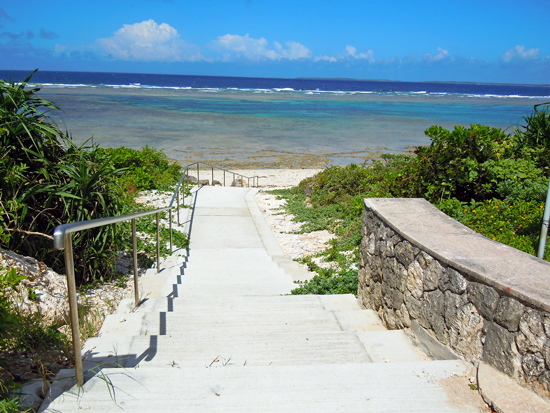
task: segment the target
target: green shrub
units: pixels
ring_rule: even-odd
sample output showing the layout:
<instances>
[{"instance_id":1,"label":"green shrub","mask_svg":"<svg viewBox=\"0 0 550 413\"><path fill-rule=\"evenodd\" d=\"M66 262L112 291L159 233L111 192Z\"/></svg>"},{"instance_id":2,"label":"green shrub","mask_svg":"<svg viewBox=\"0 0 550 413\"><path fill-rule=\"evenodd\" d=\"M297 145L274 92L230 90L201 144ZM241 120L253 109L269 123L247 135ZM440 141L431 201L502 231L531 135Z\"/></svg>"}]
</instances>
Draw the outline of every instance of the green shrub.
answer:
<instances>
[{"instance_id":1,"label":"green shrub","mask_svg":"<svg viewBox=\"0 0 550 413\"><path fill-rule=\"evenodd\" d=\"M410 197L423 197L434 203L442 199L456 198L462 201L486 199L492 198L496 193L496 183L488 179L488 169L501 159L516 158L514 151L515 145L514 138L507 135L499 129L480 125L472 125L469 129L457 125L452 132L438 126L433 126L425 131L426 135L431 138L432 142L430 146L418 147L415 152L417 156L409 165L405 166L401 175L395 182L393 189L394 194Z\"/></svg>"},{"instance_id":2,"label":"green shrub","mask_svg":"<svg viewBox=\"0 0 550 413\"><path fill-rule=\"evenodd\" d=\"M139 150L131 149L126 147L99 149L99 152L108 155L114 167L125 170L117 182L121 187L124 193L132 195L139 191L148 190L165 190L178 181L182 173L181 168L178 164L169 162L166 156L162 151L147 146Z\"/></svg>"}]
</instances>

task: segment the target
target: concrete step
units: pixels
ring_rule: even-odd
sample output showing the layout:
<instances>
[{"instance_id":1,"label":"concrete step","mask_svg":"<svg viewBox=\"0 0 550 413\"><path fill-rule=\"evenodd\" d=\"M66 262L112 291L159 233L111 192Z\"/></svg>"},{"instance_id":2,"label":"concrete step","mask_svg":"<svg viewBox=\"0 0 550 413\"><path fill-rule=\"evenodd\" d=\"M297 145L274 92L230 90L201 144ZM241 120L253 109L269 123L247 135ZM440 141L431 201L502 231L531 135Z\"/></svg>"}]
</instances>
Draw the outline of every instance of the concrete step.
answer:
<instances>
[{"instance_id":1,"label":"concrete step","mask_svg":"<svg viewBox=\"0 0 550 413\"><path fill-rule=\"evenodd\" d=\"M307 269L302 267L302 266L287 255L276 255L271 257L284 271L292 277L293 281L301 281L301 282L312 279L316 274L307 270Z\"/></svg>"},{"instance_id":2,"label":"concrete step","mask_svg":"<svg viewBox=\"0 0 550 413\"><path fill-rule=\"evenodd\" d=\"M151 336L134 337L129 348L129 355L156 354L151 359L140 362L139 367L176 365L184 367L195 366L238 366L324 364L368 363L372 361L363 345L354 333L341 331L332 332L304 331L253 333L245 335L225 331L219 334L215 331L202 330L188 332L184 335L174 335L158 336L151 341ZM125 367L135 367L126 363Z\"/></svg>"},{"instance_id":3,"label":"concrete step","mask_svg":"<svg viewBox=\"0 0 550 413\"><path fill-rule=\"evenodd\" d=\"M212 283L188 282L184 284L182 279L182 284L176 284L178 289L178 294L180 297L185 296L190 296L213 297L218 298L230 296L264 296L283 295L290 294L292 289L296 288L295 284L289 281L272 281L261 283Z\"/></svg>"},{"instance_id":4,"label":"concrete step","mask_svg":"<svg viewBox=\"0 0 550 413\"><path fill-rule=\"evenodd\" d=\"M408 335L402 330L388 330L384 331L358 331L356 334L365 347L367 352L374 363L398 363L418 361L426 361L431 360L420 348L416 346Z\"/></svg>"},{"instance_id":5,"label":"concrete step","mask_svg":"<svg viewBox=\"0 0 550 413\"><path fill-rule=\"evenodd\" d=\"M267 311L276 312L280 310L289 310L298 311L310 309L341 310L362 310L353 294L337 295L298 295L244 296L227 296L220 300L216 300L209 296L195 296L184 294L171 301L173 312L187 311L185 309L202 310L222 309L230 313L233 309L248 308L253 308L257 311ZM125 305L119 306L121 314L126 314L131 311L135 312L168 311L168 300L165 296L157 299L145 299L139 307L134 309L132 299L124 300Z\"/></svg>"},{"instance_id":6,"label":"concrete step","mask_svg":"<svg viewBox=\"0 0 550 413\"><path fill-rule=\"evenodd\" d=\"M148 334L173 335L178 335L182 337L191 332L216 331L217 334L246 335L252 334L274 332L272 333L303 331L341 331L341 325L334 313L319 309L296 311L290 310L270 311L248 310L244 309L228 311L223 309L209 310L190 310L179 312L164 312L147 314L142 321Z\"/></svg>"},{"instance_id":7,"label":"concrete step","mask_svg":"<svg viewBox=\"0 0 550 413\"><path fill-rule=\"evenodd\" d=\"M467 400L452 398L450 393L445 390L446 386L452 386L454 377L466 374L468 366L462 362L454 361L411 362L398 365L382 363L333 365L269 366L246 366L226 368L190 368L174 366L170 367L127 369L105 369L81 388L75 387L48 405L43 403L42 411L55 412L71 412L86 410L105 412L136 411L143 412L178 412L182 411L205 412L221 411L228 412L341 412L404 413L410 412L437 413L471 413L480 411L475 407L467 404Z\"/></svg>"}]
</instances>

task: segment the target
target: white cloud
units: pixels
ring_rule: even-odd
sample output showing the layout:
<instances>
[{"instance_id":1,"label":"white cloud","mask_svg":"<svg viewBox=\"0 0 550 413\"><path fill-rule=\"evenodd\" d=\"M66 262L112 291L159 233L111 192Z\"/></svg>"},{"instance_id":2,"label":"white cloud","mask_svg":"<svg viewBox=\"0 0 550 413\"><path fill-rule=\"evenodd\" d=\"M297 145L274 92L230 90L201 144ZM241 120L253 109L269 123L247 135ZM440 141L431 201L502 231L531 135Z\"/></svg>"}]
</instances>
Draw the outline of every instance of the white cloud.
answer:
<instances>
[{"instance_id":1,"label":"white cloud","mask_svg":"<svg viewBox=\"0 0 550 413\"><path fill-rule=\"evenodd\" d=\"M354 46L347 45L345 49L346 54L348 58L363 59L370 61L368 62L373 62L375 61L374 56L374 54L372 50L368 50L365 52L361 52L357 55L357 50Z\"/></svg>"},{"instance_id":2,"label":"white cloud","mask_svg":"<svg viewBox=\"0 0 550 413\"><path fill-rule=\"evenodd\" d=\"M351 56L353 56L355 55L357 50L356 49L355 47L348 45L347 45L345 49L346 53L347 53Z\"/></svg>"},{"instance_id":3,"label":"white cloud","mask_svg":"<svg viewBox=\"0 0 550 413\"><path fill-rule=\"evenodd\" d=\"M529 60L533 59L537 59L539 56L540 48L535 48L527 49L523 46L517 45L515 48L507 50L502 56L501 59L506 62L509 62L515 59Z\"/></svg>"},{"instance_id":4,"label":"white cloud","mask_svg":"<svg viewBox=\"0 0 550 413\"><path fill-rule=\"evenodd\" d=\"M337 57L325 55L315 57L314 60L315 62L321 61L336 62L340 60L351 59L362 59L366 60L371 63L375 63L374 53L371 49L364 52L357 53L357 49L353 46L347 45L343 54L341 54Z\"/></svg>"},{"instance_id":5,"label":"white cloud","mask_svg":"<svg viewBox=\"0 0 550 413\"><path fill-rule=\"evenodd\" d=\"M125 25L120 29L116 31L112 37L103 39L99 39L99 43L107 54L112 55L115 59L138 61L163 61L170 62L188 60L201 60L203 58L199 51L194 47L185 43L180 37L176 29L166 23L158 24L153 19L129 25Z\"/></svg>"},{"instance_id":6,"label":"white cloud","mask_svg":"<svg viewBox=\"0 0 550 413\"><path fill-rule=\"evenodd\" d=\"M440 61L448 57L448 50L445 50L440 47L438 47L437 52L438 50L438 53L434 55L428 53L423 56L422 60L436 62Z\"/></svg>"},{"instance_id":7,"label":"white cloud","mask_svg":"<svg viewBox=\"0 0 550 413\"><path fill-rule=\"evenodd\" d=\"M211 43L210 47L215 50L224 54L224 60L228 60L232 57L243 58L253 60L262 60L266 59L273 60L279 60L284 59L293 60L310 58L312 54L311 50L305 46L297 42L291 41L285 43L286 48L280 43L275 41L273 49L268 47L268 41L264 38L257 39L251 38L248 33L244 36L227 34L219 37Z\"/></svg>"},{"instance_id":8,"label":"white cloud","mask_svg":"<svg viewBox=\"0 0 550 413\"><path fill-rule=\"evenodd\" d=\"M315 62L324 61L332 62L336 62L338 59L334 57L326 55L322 55L324 56L316 56L314 59Z\"/></svg>"}]
</instances>

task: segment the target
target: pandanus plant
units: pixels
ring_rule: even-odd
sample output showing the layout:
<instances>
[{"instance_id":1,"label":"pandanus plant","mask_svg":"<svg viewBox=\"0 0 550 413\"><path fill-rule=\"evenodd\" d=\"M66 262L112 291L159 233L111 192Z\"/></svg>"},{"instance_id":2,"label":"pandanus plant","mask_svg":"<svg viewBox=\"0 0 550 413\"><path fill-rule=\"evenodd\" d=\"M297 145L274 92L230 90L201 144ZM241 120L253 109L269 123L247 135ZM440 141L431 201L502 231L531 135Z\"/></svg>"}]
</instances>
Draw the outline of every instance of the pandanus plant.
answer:
<instances>
[{"instance_id":1,"label":"pandanus plant","mask_svg":"<svg viewBox=\"0 0 550 413\"><path fill-rule=\"evenodd\" d=\"M62 131L48 115L49 111L60 110L55 104L38 96L39 87L28 83L35 71L22 82L0 80L0 182L0 247L12 250L24 255L33 256L58 270L63 271L63 260L53 250L51 235L55 226L64 223L115 215L121 212L122 207L112 188L113 179L121 173L122 169L114 167L108 154L97 150L97 146L76 146L68 134ZM77 278L81 281L88 281L112 273L112 262L119 242L113 228L106 227L81 233L75 239L74 244Z\"/></svg>"}]
</instances>

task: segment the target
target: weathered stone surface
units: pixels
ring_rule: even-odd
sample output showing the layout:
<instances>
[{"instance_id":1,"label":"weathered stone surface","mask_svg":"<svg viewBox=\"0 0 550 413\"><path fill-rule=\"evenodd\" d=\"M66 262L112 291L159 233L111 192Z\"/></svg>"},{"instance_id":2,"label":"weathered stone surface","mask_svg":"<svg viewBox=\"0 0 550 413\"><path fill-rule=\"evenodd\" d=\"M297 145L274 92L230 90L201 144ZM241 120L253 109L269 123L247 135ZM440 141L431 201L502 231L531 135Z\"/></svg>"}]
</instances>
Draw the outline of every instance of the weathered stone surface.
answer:
<instances>
[{"instance_id":1,"label":"weathered stone surface","mask_svg":"<svg viewBox=\"0 0 550 413\"><path fill-rule=\"evenodd\" d=\"M518 349L521 353L530 352L536 353L542 351L546 340L542 323L541 315L538 311L531 309L527 309L521 319L519 325L520 332L523 333L518 335L516 341Z\"/></svg>"},{"instance_id":2,"label":"weathered stone surface","mask_svg":"<svg viewBox=\"0 0 550 413\"><path fill-rule=\"evenodd\" d=\"M522 367L524 372L528 379L532 379L533 377L537 377L544 373L545 369L545 363L543 357L538 353L530 353L522 357Z\"/></svg>"},{"instance_id":3,"label":"weathered stone surface","mask_svg":"<svg viewBox=\"0 0 550 413\"><path fill-rule=\"evenodd\" d=\"M483 346L481 339L483 327L483 319L473 304L469 303L458 309L452 321L449 331L449 338L450 346L456 351L470 361L482 358ZM463 298L460 295L458 300L452 299L448 300L453 303L458 302ZM446 299L448 294L452 294L450 291L446 291Z\"/></svg>"},{"instance_id":4,"label":"weathered stone surface","mask_svg":"<svg viewBox=\"0 0 550 413\"><path fill-rule=\"evenodd\" d=\"M398 289L403 293L407 290L407 280L408 276L407 269L402 265L398 262L396 260L394 286Z\"/></svg>"},{"instance_id":5,"label":"weathered stone surface","mask_svg":"<svg viewBox=\"0 0 550 413\"><path fill-rule=\"evenodd\" d=\"M376 242L374 234L371 233L368 237L367 240L367 253L374 256L376 248L375 247Z\"/></svg>"},{"instance_id":6,"label":"weathered stone surface","mask_svg":"<svg viewBox=\"0 0 550 413\"><path fill-rule=\"evenodd\" d=\"M423 287L424 291L432 291L438 288L440 279L443 273L443 268L438 261L432 260L432 262L424 269L423 274Z\"/></svg>"},{"instance_id":7,"label":"weathered stone surface","mask_svg":"<svg viewBox=\"0 0 550 413\"><path fill-rule=\"evenodd\" d=\"M399 290L395 289L391 289L390 293L391 297L392 305L395 310L400 310L402 305L404 301L404 297L402 293Z\"/></svg>"},{"instance_id":8,"label":"weathered stone surface","mask_svg":"<svg viewBox=\"0 0 550 413\"><path fill-rule=\"evenodd\" d=\"M395 255L394 249L394 245L391 239L386 240L388 241L382 242L383 247L383 251L381 250L382 255L385 257L394 257Z\"/></svg>"},{"instance_id":9,"label":"weathered stone surface","mask_svg":"<svg viewBox=\"0 0 550 413\"><path fill-rule=\"evenodd\" d=\"M444 268L444 270L440 280L440 289L444 291L449 290L456 294L461 294L466 291L467 285L466 279L457 271L450 267Z\"/></svg>"},{"instance_id":10,"label":"weathered stone surface","mask_svg":"<svg viewBox=\"0 0 550 413\"><path fill-rule=\"evenodd\" d=\"M405 267L409 267L414 260L414 255L413 248L408 241L402 241L395 246L395 255L400 263Z\"/></svg>"},{"instance_id":11,"label":"weathered stone surface","mask_svg":"<svg viewBox=\"0 0 550 413\"><path fill-rule=\"evenodd\" d=\"M411 320L409 312L404 302L401 307L401 313L403 317L403 323L406 328L411 327Z\"/></svg>"},{"instance_id":12,"label":"weathered stone surface","mask_svg":"<svg viewBox=\"0 0 550 413\"><path fill-rule=\"evenodd\" d=\"M390 309L388 309L383 312L382 319L388 329L401 329L403 328L402 317L400 314L400 312L396 312Z\"/></svg>"},{"instance_id":13,"label":"weathered stone surface","mask_svg":"<svg viewBox=\"0 0 550 413\"><path fill-rule=\"evenodd\" d=\"M396 280L396 276L395 271L397 262L395 258L382 259L382 277L384 282L388 285L394 288L398 285L399 280Z\"/></svg>"},{"instance_id":14,"label":"weathered stone surface","mask_svg":"<svg viewBox=\"0 0 550 413\"><path fill-rule=\"evenodd\" d=\"M407 291L405 294L404 301L407 308L411 317L415 319L419 319L420 317L421 305L421 301L414 297L411 293Z\"/></svg>"},{"instance_id":15,"label":"weathered stone surface","mask_svg":"<svg viewBox=\"0 0 550 413\"><path fill-rule=\"evenodd\" d=\"M383 289L382 288L381 284L376 284L374 287L373 293L372 294L373 298L372 303L373 301L374 309L376 310L380 309L383 305L383 297L381 289Z\"/></svg>"},{"instance_id":16,"label":"weathered stone surface","mask_svg":"<svg viewBox=\"0 0 550 413\"><path fill-rule=\"evenodd\" d=\"M408 267L407 272L408 276L407 281L407 289L415 298L420 299L423 293L422 276L422 269L416 261L411 263Z\"/></svg>"},{"instance_id":17,"label":"weathered stone surface","mask_svg":"<svg viewBox=\"0 0 550 413\"><path fill-rule=\"evenodd\" d=\"M467 291L469 302L473 303L479 311L487 320L492 321L499 299L499 294L491 287L478 283L473 282L468 284Z\"/></svg>"},{"instance_id":18,"label":"weathered stone surface","mask_svg":"<svg viewBox=\"0 0 550 413\"><path fill-rule=\"evenodd\" d=\"M494 316L494 320L499 324L507 329L511 332L516 332L519 328L519 323L525 309L523 305L518 301L510 297L502 297L499 301Z\"/></svg>"},{"instance_id":19,"label":"weathered stone surface","mask_svg":"<svg viewBox=\"0 0 550 413\"><path fill-rule=\"evenodd\" d=\"M359 284L367 284L366 279L367 270L365 268L361 268L358 272L358 280Z\"/></svg>"},{"instance_id":20,"label":"weathered stone surface","mask_svg":"<svg viewBox=\"0 0 550 413\"><path fill-rule=\"evenodd\" d=\"M503 372L511 376L515 375L519 357L518 350L515 343L515 337L517 333L512 333L495 323L491 323L488 327L484 345L483 356L483 360Z\"/></svg>"},{"instance_id":21,"label":"weathered stone surface","mask_svg":"<svg viewBox=\"0 0 550 413\"><path fill-rule=\"evenodd\" d=\"M449 289L444 293L445 299L445 306L444 315L445 321L447 328L451 328L458 314L460 308L464 306L467 302L467 298L465 294L460 295L452 293Z\"/></svg>"},{"instance_id":22,"label":"weathered stone surface","mask_svg":"<svg viewBox=\"0 0 550 413\"><path fill-rule=\"evenodd\" d=\"M421 306L421 315L419 323L427 328L431 328L435 333L438 339L446 345L448 341L448 335L445 327L445 323L443 315L444 313L444 295L441 291L438 290L430 292L424 294L424 299Z\"/></svg>"},{"instance_id":23,"label":"weathered stone surface","mask_svg":"<svg viewBox=\"0 0 550 413\"><path fill-rule=\"evenodd\" d=\"M546 312L541 312L543 323L544 330L547 336L550 337L550 314Z\"/></svg>"},{"instance_id":24,"label":"weathered stone surface","mask_svg":"<svg viewBox=\"0 0 550 413\"><path fill-rule=\"evenodd\" d=\"M380 257L378 256L372 256L369 262L369 267L370 267L372 271L371 276L373 281L376 282L381 282L382 280L382 261Z\"/></svg>"}]
</instances>

